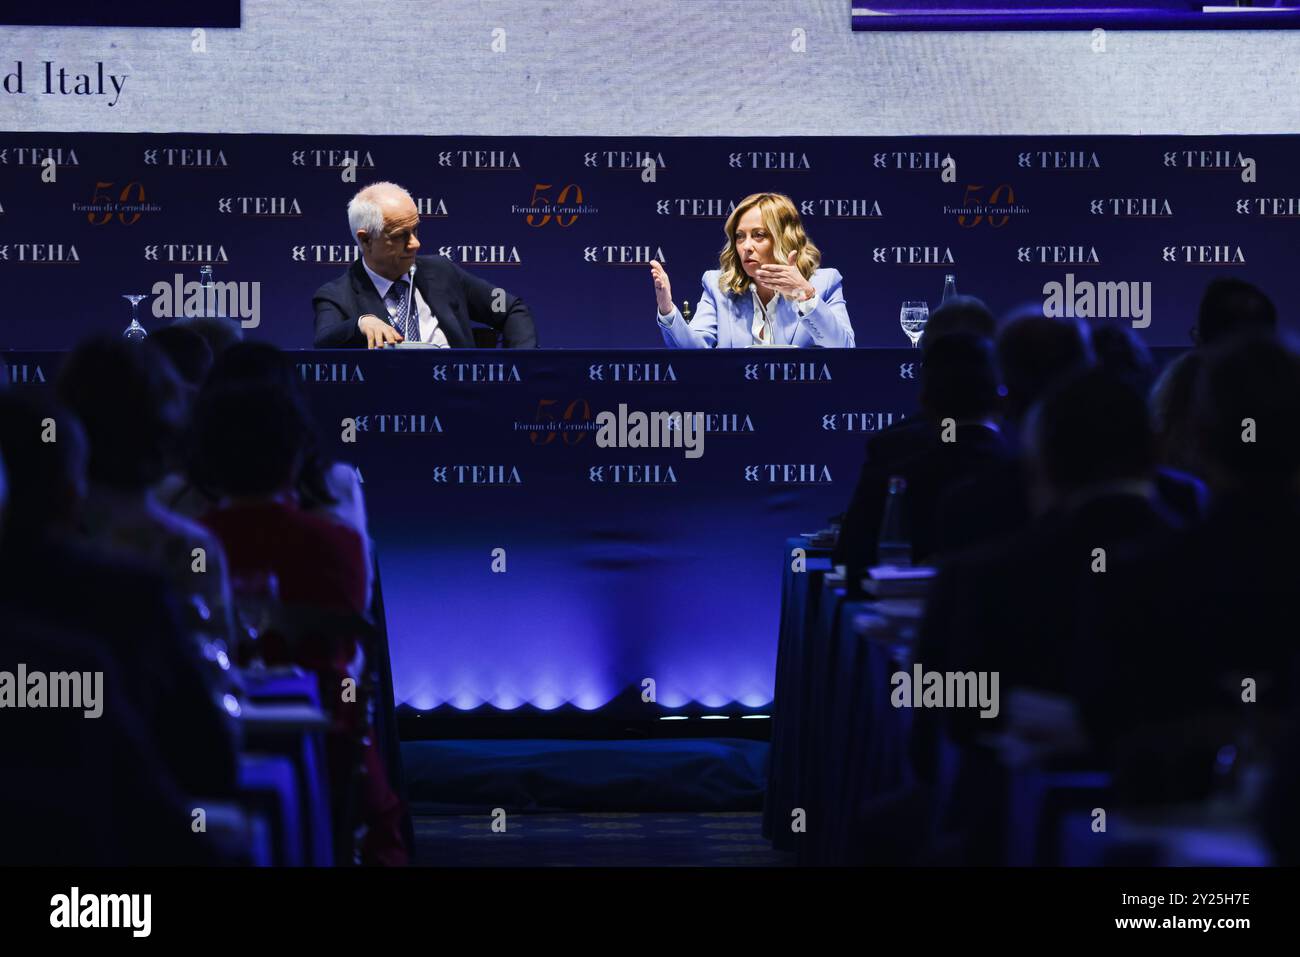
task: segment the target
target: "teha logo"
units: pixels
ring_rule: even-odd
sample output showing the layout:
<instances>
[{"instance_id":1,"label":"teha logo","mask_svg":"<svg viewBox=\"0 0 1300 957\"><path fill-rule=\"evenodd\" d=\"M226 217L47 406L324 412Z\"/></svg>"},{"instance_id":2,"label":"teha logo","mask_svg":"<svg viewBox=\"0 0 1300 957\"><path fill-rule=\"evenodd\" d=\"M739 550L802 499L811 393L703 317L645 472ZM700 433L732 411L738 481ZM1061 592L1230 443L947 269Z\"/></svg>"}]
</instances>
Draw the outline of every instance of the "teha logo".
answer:
<instances>
[{"instance_id":1,"label":"teha logo","mask_svg":"<svg viewBox=\"0 0 1300 957\"><path fill-rule=\"evenodd\" d=\"M806 172L812 169L806 153L798 152L752 151L750 152L734 152L729 155L728 164L730 168L752 169L779 172Z\"/></svg>"},{"instance_id":2,"label":"teha logo","mask_svg":"<svg viewBox=\"0 0 1300 957\"><path fill-rule=\"evenodd\" d=\"M1060 265L1101 265L1102 261L1095 246L1076 246L1044 245L1021 247L1017 248L1017 261L1021 263Z\"/></svg>"},{"instance_id":3,"label":"teha logo","mask_svg":"<svg viewBox=\"0 0 1300 957\"><path fill-rule=\"evenodd\" d=\"M350 264L357 261L360 257L360 247L355 244L312 244L291 246L291 261L320 264Z\"/></svg>"},{"instance_id":4,"label":"teha logo","mask_svg":"<svg viewBox=\"0 0 1300 957\"><path fill-rule=\"evenodd\" d=\"M479 383L516 383L523 380L517 365L504 363L479 363L457 362L435 364L432 368L432 381L438 382Z\"/></svg>"},{"instance_id":5,"label":"teha logo","mask_svg":"<svg viewBox=\"0 0 1300 957\"><path fill-rule=\"evenodd\" d=\"M303 215L299 200L295 197L230 196L217 199L217 211L222 214L232 214L244 217L263 218L295 218Z\"/></svg>"},{"instance_id":6,"label":"teha logo","mask_svg":"<svg viewBox=\"0 0 1300 957\"><path fill-rule=\"evenodd\" d=\"M800 200L799 207L801 216L807 218L816 218L860 220L875 220L884 218L880 201L873 199L854 198L850 199L822 199Z\"/></svg>"},{"instance_id":7,"label":"teha logo","mask_svg":"<svg viewBox=\"0 0 1300 957\"><path fill-rule=\"evenodd\" d=\"M523 169L516 152L506 150L455 150L453 151L440 151L438 157L438 166L449 167L471 170L508 170Z\"/></svg>"},{"instance_id":8,"label":"teha logo","mask_svg":"<svg viewBox=\"0 0 1300 957\"><path fill-rule=\"evenodd\" d=\"M1123 197L1118 198L1092 199L1089 204L1090 215L1107 216L1118 218L1172 218L1174 214L1169 199L1149 197L1139 198Z\"/></svg>"},{"instance_id":9,"label":"teha logo","mask_svg":"<svg viewBox=\"0 0 1300 957\"><path fill-rule=\"evenodd\" d=\"M290 165L297 167L307 167L338 170L348 167L360 169L375 169L376 163L371 152L367 150L336 148L332 149L318 149L294 150L290 152Z\"/></svg>"},{"instance_id":10,"label":"teha logo","mask_svg":"<svg viewBox=\"0 0 1300 957\"><path fill-rule=\"evenodd\" d=\"M447 245L438 247L438 254L457 263L484 266L519 266L522 261L517 247L502 245Z\"/></svg>"},{"instance_id":11,"label":"teha logo","mask_svg":"<svg viewBox=\"0 0 1300 957\"><path fill-rule=\"evenodd\" d=\"M1289 197L1268 197L1264 198L1237 199L1235 210L1238 215L1253 215L1265 218L1300 218L1300 199Z\"/></svg>"},{"instance_id":12,"label":"teha logo","mask_svg":"<svg viewBox=\"0 0 1300 957\"><path fill-rule=\"evenodd\" d=\"M661 247L621 245L608 245L606 246L588 246L584 248L583 255L584 262L611 265L647 265L652 261L667 262Z\"/></svg>"},{"instance_id":13,"label":"teha logo","mask_svg":"<svg viewBox=\"0 0 1300 957\"><path fill-rule=\"evenodd\" d=\"M158 148L146 148L143 152L143 163L148 166L163 166L180 168L207 169L228 168L229 164L222 149L173 147L162 147Z\"/></svg>"},{"instance_id":14,"label":"teha logo","mask_svg":"<svg viewBox=\"0 0 1300 957\"><path fill-rule=\"evenodd\" d=\"M433 482L440 484L507 485L522 485L523 480L517 467L509 465L456 464L448 466L434 466L433 471Z\"/></svg>"},{"instance_id":15,"label":"teha logo","mask_svg":"<svg viewBox=\"0 0 1300 957\"><path fill-rule=\"evenodd\" d=\"M58 243L11 243L9 244L0 244L0 262L38 263L53 264L80 264L81 258L75 245Z\"/></svg>"},{"instance_id":16,"label":"teha logo","mask_svg":"<svg viewBox=\"0 0 1300 957\"><path fill-rule=\"evenodd\" d=\"M872 258L873 263L906 266L931 266L954 265L956 260L950 247L932 246L885 246L887 247L873 247Z\"/></svg>"},{"instance_id":17,"label":"teha logo","mask_svg":"<svg viewBox=\"0 0 1300 957\"><path fill-rule=\"evenodd\" d=\"M642 363L632 362L591 363L588 369L588 381L637 382L677 382L677 377L671 363L649 362Z\"/></svg>"},{"instance_id":18,"label":"teha logo","mask_svg":"<svg viewBox=\"0 0 1300 957\"><path fill-rule=\"evenodd\" d=\"M1231 171L1239 174L1247 159L1241 151L1219 150L1181 150L1179 151L1168 151L1163 154L1163 166L1170 168L1178 168L1217 171Z\"/></svg>"},{"instance_id":19,"label":"teha logo","mask_svg":"<svg viewBox=\"0 0 1300 957\"><path fill-rule=\"evenodd\" d=\"M353 415L357 432L369 432L383 434L413 434L417 435L440 434L444 431L442 424L437 414L413 413L398 414L392 413L382 413L370 415Z\"/></svg>"},{"instance_id":20,"label":"teha logo","mask_svg":"<svg viewBox=\"0 0 1300 957\"><path fill-rule=\"evenodd\" d=\"M765 482L770 484L793 485L817 485L833 483L831 472L828 466L824 465L799 463L800 464L769 464L744 466L744 478L746 482Z\"/></svg>"},{"instance_id":21,"label":"teha logo","mask_svg":"<svg viewBox=\"0 0 1300 957\"><path fill-rule=\"evenodd\" d=\"M747 381L792 382L823 382L832 381L832 375L828 364L821 362L764 362L762 363L746 363L743 367L743 379Z\"/></svg>"},{"instance_id":22,"label":"teha logo","mask_svg":"<svg viewBox=\"0 0 1300 957\"><path fill-rule=\"evenodd\" d=\"M733 200L718 198L679 198L656 200L656 214L685 218L708 219L726 219L734 210L737 203Z\"/></svg>"},{"instance_id":23,"label":"teha logo","mask_svg":"<svg viewBox=\"0 0 1300 957\"><path fill-rule=\"evenodd\" d=\"M1020 152L1017 156L1018 168L1049 170L1097 170L1103 167L1098 153L1094 151L1084 151L1038 151Z\"/></svg>"},{"instance_id":24,"label":"teha logo","mask_svg":"<svg viewBox=\"0 0 1300 957\"><path fill-rule=\"evenodd\" d=\"M587 167L620 170L630 170L639 172L645 168L647 159L660 171L668 168L662 152L644 151L595 151L584 153L583 165Z\"/></svg>"},{"instance_id":25,"label":"teha logo","mask_svg":"<svg viewBox=\"0 0 1300 957\"><path fill-rule=\"evenodd\" d=\"M875 153L872 158L872 166L877 169L888 169L902 171L937 171L943 168L945 158L950 153L938 151L887 151Z\"/></svg>"},{"instance_id":26,"label":"teha logo","mask_svg":"<svg viewBox=\"0 0 1300 957\"><path fill-rule=\"evenodd\" d=\"M752 418L748 414L736 413L703 413L703 430L708 433L754 433L755 429ZM677 427L675 424L669 427Z\"/></svg>"},{"instance_id":27,"label":"teha logo","mask_svg":"<svg viewBox=\"0 0 1300 957\"><path fill-rule=\"evenodd\" d=\"M144 261L189 264L206 264L229 263L229 258L223 246L197 243L165 243L144 245Z\"/></svg>"},{"instance_id":28,"label":"teha logo","mask_svg":"<svg viewBox=\"0 0 1300 957\"><path fill-rule=\"evenodd\" d=\"M646 485L674 485L679 482L672 465L648 464L650 465L624 465L590 466L588 470L588 482L595 483Z\"/></svg>"},{"instance_id":29,"label":"teha logo","mask_svg":"<svg viewBox=\"0 0 1300 957\"><path fill-rule=\"evenodd\" d=\"M905 417L904 413L882 412L839 412L821 414L821 426L824 431L863 432L879 432L892 425L896 419L901 422Z\"/></svg>"},{"instance_id":30,"label":"teha logo","mask_svg":"<svg viewBox=\"0 0 1300 957\"><path fill-rule=\"evenodd\" d=\"M75 149L55 147L9 147L0 149L0 165L29 166L40 166L49 158L59 167L80 165Z\"/></svg>"},{"instance_id":31,"label":"teha logo","mask_svg":"<svg viewBox=\"0 0 1300 957\"><path fill-rule=\"evenodd\" d=\"M1162 261L1198 265L1246 265L1247 259L1242 247L1229 245L1180 245L1162 247Z\"/></svg>"},{"instance_id":32,"label":"teha logo","mask_svg":"<svg viewBox=\"0 0 1300 957\"><path fill-rule=\"evenodd\" d=\"M359 364L347 362L300 362L296 364L301 381L308 383L342 383L365 382L364 374Z\"/></svg>"}]
</instances>

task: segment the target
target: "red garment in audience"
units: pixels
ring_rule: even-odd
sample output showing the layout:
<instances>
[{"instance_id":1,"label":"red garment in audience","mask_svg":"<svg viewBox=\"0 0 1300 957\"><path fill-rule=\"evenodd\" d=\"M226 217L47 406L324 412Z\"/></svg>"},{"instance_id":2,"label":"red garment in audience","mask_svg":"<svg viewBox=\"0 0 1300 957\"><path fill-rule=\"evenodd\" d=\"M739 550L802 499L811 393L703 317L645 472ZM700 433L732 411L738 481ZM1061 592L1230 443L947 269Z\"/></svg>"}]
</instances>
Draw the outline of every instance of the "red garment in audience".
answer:
<instances>
[{"instance_id":1,"label":"red garment in audience","mask_svg":"<svg viewBox=\"0 0 1300 957\"><path fill-rule=\"evenodd\" d=\"M281 603L364 613L367 580L366 553L361 537L352 529L333 520L304 511L290 498L261 503L232 505L209 512L201 520L223 543L232 579L268 571L276 575ZM363 795L368 831L362 848L366 863L402 865L408 861L401 833L401 803L391 789L372 735L363 757L366 770ZM292 655L270 635L260 653L267 664L294 663L319 674L323 700L335 699L356 651L356 642L322 643L321 647ZM332 774L346 773L347 733L362 716L342 704L327 743Z\"/></svg>"}]
</instances>

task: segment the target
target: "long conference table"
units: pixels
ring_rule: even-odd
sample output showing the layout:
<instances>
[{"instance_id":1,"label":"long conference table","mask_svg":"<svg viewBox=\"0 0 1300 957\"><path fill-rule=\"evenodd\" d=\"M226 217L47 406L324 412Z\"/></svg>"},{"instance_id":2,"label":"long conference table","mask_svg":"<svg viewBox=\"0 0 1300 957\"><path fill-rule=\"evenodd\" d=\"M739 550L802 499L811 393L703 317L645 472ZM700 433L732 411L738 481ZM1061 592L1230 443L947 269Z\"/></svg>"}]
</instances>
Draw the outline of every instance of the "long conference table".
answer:
<instances>
[{"instance_id":1,"label":"long conference table","mask_svg":"<svg viewBox=\"0 0 1300 957\"><path fill-rule=\"evenodd\" d=\"M575 709L621 719L652 716L765 713L773 699L782 574L774 557L790 535L821 529L847 505L861 465L865 439L915 408L920 353L914 350L768 350L713 351L304 351L292 355L315 412L326 453L358 467L381 567L396 705L417 709ZM597 446L597 415L632 411L705 413L703 455L689 458L683 448L604 448ZM62 360L59 352L5 352L14 388L49 388Z\"/></svg>"}]
</instances>

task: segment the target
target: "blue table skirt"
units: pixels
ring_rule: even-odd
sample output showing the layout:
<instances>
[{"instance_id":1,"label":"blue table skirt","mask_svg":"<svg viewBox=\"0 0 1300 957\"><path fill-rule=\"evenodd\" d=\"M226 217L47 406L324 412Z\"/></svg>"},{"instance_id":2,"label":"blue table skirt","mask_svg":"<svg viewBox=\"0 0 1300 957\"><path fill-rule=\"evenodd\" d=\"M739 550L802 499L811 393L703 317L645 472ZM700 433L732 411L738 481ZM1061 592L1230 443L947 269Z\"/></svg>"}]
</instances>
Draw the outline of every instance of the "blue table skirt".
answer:
<instances>
[{"instance_id":1,"label":"blue table skirt","mask_svg":"<svg viewBox=\"0 0 1300 957\"><path fill-rule=\"evenodd\" d=\"M865 861L869 849L860 845L858 811L874 798L901 791L911 783L908 744L911 725L910 711L894 709L889 702L890 678L898 666L891 646L856 634L853 618L871 608L869 602L847 602L842 585L825 581L830 559L810 552L806 573L790 570L789 549L808 546L799 538L786 543L769 783L764 813L764 833L777 849L797 851L800 864L851 864ZM794 809L804 810L807 831L795 834L790 827Z\"/></svg>"},{"instance_id":2,"label":"blue table skirt","mask_svg":"<svg viewBox=\"0 0 1300 957\"><path fill-rule=\"evenodd\" d=\"M822 578L831 568L829 549L812 549L804 537L787 539L782 557L782 590L776 671L772 709L773 717L768 779L763 818L763 834L779 850L794 851L799 837L791 831L792 810L800 805L801 766L810 715L810 696L808 692L810 636L822 593ZM794 572L792 553L795 548L804 549L806 556L806 571Z\"/></svg>"}]
</instances>

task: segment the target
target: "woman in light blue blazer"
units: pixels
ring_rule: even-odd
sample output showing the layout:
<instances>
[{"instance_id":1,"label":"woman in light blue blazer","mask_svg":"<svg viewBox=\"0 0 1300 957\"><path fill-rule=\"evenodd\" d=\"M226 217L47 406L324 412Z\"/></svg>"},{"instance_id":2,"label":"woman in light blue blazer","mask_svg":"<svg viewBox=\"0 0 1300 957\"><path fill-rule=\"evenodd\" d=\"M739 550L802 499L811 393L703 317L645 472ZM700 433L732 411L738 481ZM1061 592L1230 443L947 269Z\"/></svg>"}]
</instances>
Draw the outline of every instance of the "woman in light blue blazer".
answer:
<instances>
[{"instance_id":1,"label":"woman in light blue blazer","mask_svg":"<svg viewBox=\"0 0 1300 957\"><path fill-rule=\"evenodd\" d=\"M657 320L667 346L682 348L743 348L753 346L853 348L854 335L841 289L842 278L838 270L820 268L821 253L804 231L795 203L783 194L755 193L739 202L724 226L727 239L720 256L719 269L705 272L702 278L703 293L694 316L687 322L673 303L670 281L660 261L650 262L658 309Z\"/></svg>"}]
</instances>

